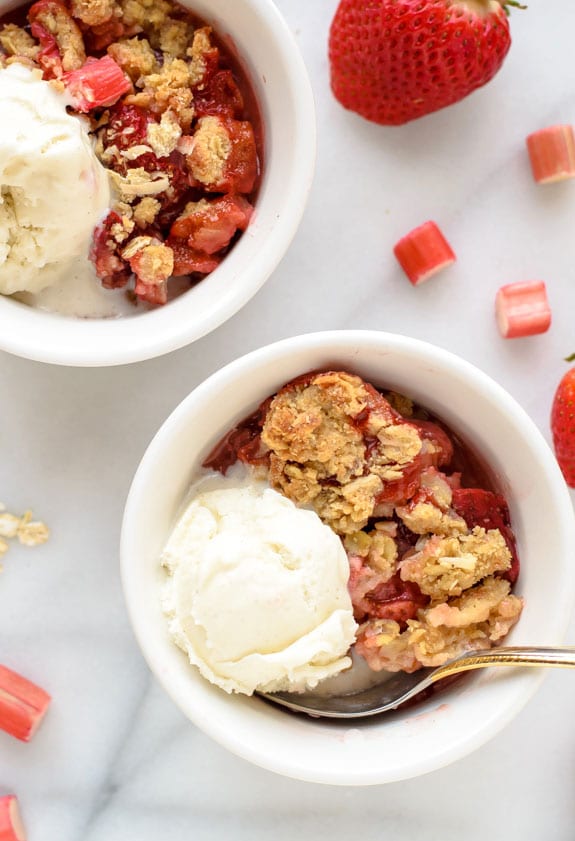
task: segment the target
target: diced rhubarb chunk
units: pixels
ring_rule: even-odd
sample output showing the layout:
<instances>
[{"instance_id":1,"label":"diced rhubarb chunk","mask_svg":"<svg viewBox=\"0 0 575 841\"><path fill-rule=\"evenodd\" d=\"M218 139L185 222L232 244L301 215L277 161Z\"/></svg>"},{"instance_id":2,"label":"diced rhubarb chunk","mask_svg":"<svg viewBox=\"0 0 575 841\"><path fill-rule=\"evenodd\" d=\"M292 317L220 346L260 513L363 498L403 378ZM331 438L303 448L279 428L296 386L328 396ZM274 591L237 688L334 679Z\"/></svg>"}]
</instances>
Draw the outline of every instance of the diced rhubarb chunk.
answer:
<instances>
[{"instance_id":1,"label":"diced rhubarb chunk","mask_svg":"<svg viewBox=\"0 0 575 841\"><path fill-rule=\"evenodd\" d=\"M394 254L413 286L425 281L444 268L455 262L456 256L436 224L432 221L428 221L415 229L398 241L394 248Z\"/></svg>"},{"instance_id":2,"label":"diced rhubarb chunk","mask_svg":"<svg viewBox=\"0 0 575 841\"><path fill-rule=\"evenodd\" d=\"M548 301L545 283L541 281L527 281L507 285L500 288L497 293L496 300L496 318L501 335L505 338L515 338L529 336L546 332L549 328L551 323L551 312Z\"/></svg>"},{"instance_id":3,"label":"diced rhubarb chunk","mask_svg":"<svg viewBox=\"0 0 575 841\"><path fill-rule=\"evenodd\" d=\"M17 799L15 795L0 796L0 841L26 841L26 834L21 819Z\"/></svg>"},{"instance_id":4,"label":"diced rhubarb chunk","mask_svg":"<svg viewBox=\"0 0 575 841\"><path fill-rule=\"evenodd\" d=\"M126 93L132 90L132 84L130 80L111 56L107 55L99 59L89 58L81 68L64 74L62 80L76 110L85 113L96 107L107 107L113 105Z\"/></svg>"},{"instance_id":5,"label":"diced rhubarb chunk","mask_svg":"<svg viewBox=\"0 0 575 841\"><path fill-rule=\"evenodd\" d=\"M571 125L556 125L538 131L528 136L526 141L534 179L538 184L552 183L575 177L575 135Z\"/></svg>"},{"instance_id":6,"label":"diced rhubarb chunk","mask_svg":"<svg viewBox=\"0 0 575 841\"><path fill-rule=\"evenodd\" d=\"M5 667L0 665L0 729L23 741L29 741L33 736L45 715L51 699L48 693L25 678Z\"/></svg>"}]
</instances>

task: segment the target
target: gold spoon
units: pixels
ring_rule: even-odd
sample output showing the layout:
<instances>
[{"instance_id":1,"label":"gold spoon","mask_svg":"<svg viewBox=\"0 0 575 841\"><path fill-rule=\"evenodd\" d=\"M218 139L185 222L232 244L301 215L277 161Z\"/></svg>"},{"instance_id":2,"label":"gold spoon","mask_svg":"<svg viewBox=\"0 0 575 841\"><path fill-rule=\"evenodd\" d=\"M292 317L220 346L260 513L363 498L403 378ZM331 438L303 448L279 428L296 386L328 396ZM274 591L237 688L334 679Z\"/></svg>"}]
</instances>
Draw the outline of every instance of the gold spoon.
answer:
<instances>
[{"instance_id":1,"label":"gold spoon","mask_svg":"<svg viewBox=\"0 0 575 841\"><path fill-rule=\"evenodd\" d=\"M437 668L421 670L410 674L404 672L388 673L390 677L383 682L357 692L342 694L329 694L311 691L300 693L291 692L259 693L261 697L296 712L305 713L315 717L341 718L346 719L370 716L396 709L441 679L467 671L488 667L539 667L550 666L568 668L575 668L575 646L561 647L500 647L487 650L467 652Z\"/></svg>"}]
</instances>

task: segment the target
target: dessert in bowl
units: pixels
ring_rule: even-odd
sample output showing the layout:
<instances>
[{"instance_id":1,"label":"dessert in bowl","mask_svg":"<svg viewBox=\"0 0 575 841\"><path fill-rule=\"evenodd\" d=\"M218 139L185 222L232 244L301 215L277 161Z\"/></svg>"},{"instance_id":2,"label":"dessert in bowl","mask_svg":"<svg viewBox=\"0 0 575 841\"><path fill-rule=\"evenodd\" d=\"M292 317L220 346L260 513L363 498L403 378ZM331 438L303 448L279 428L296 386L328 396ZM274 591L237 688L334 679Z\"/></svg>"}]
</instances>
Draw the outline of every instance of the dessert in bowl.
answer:
<instances>
[{"instance_id":1,"label":"dessert in bowl","mask_svg":"<svg viewBox=\"0 0 575 841\"><path fill-rule=\"evenodd\" d=\"M236 312L262 285L286 251L303 211L312 176L315 152L314 104L306 71L290 32L271 2L260 0L177 3L166 0L110 0L97 4L41 0L27 8L0 2L2 112L13 129L4 133L0 153L2 201L0 208L0 323L4 349L31 358L65 364L92 365L119 364L158 355L198 339Z\"/></svg>"},{"instance_id":2,"label":"dessert in bowl","mask_svg":"<svg viewBox=\"0 0 575 841\"><path fill-rule=\"evenodd\" d=\"M514 584L512 597L524 609L504 640L513 645L560 643L570 617L575 581L569 554L575 535L571 502L553 456L531 420L506 392L474 367L439 348L404 337L365 331L341 331L297 337L260 349L230 364L197 387L163 425L147 451L135 477L126 506L122 537L122 574L128 608L139 643L150 666L171 697L196 724L234 752L269 769L306 780L344 784L370 784L402 779L430 771L461 757L492 737L518 712L541 682L541 673L516 674L486 673L470 677L413 707L366 720L353 728L286 713L256 696L225 692L207 680L173 641L174 602L166 601L166 583L174 572L166 549L189 507L190 491L203 476L217 444L287 383L309 372L341 371L381 389L405 395L430 412L485 464L494 488L507 501L521 572ZM318 665L338 663L348 652L345 624L342 645ZM232 638L239 622L236 608L229 613L228 633ZM222 596L219 632L226 622L226 597ZM350 607L343 602L329 604L329 615ZM499 572L513 568L507 555ZM397 616L399 635L406 630ZM361 523L358 529L366 535L370 530ZM494 572L494 581L503 582L502 575Z\"/></svg>"}]
</instances>

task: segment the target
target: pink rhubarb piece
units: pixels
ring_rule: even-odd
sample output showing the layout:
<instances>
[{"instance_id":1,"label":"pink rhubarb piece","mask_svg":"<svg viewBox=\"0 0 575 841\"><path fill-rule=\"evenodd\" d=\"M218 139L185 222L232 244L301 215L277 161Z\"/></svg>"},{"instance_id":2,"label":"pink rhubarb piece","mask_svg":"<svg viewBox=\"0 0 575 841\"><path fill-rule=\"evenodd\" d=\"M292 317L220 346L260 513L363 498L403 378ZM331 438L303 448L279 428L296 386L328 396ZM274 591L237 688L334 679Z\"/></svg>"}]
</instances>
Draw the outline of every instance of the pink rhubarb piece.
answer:
<instances>
[{"instance_id":1,"label":"pink rhubarb piece","mask_svg":"<svg viewBox=\"0 0 575 841\"><path fill-rule=\"evenodd\" d=\"M20 816L17 799L14 795L0 796L0 841L26 841L26 836Z\"/></svg>"},{"instance_id":2,"label":"pink rhubarb piece","mask_svg":"<svg viewBox=\"0 0 575 841\"><path fill-rule=\"evenodd\" d=\"M575 177L575 138L572 126L568 125L556 125L538 131L528 136L526 140L534 179L539 184L551 183Z\"/></svg>"},{"instance_id":3,"label":"pink rhubarb piece","mask_svg":"<svg viewBox=\"0 0 575 841\"><path fill-rule=\"evenodd\" d=\"M106 55L98 59L90 57L79 69L63 74L62 80L76 110L85 113L96 107L110 106L116 103L122 95L132 90L131 82L111 56Z\"/></svg>"},{"instance_id":4,"label":"pink rhubarb piece","mask_svg":"<svg viewBox=\"0 0 575 841\"><path fill-rule=\"evenodd\" d=\"M545 283L541 281L527 281L507 285L500 288L496 297L496 316L499 329L503 338L518 338L543 333L547 331L551 323L551 312L548 301Z\"/></svg>"},{"instance_id":5,"label":"pink rhubarb piece","mask_svg":"<svg viewBox=\"0 0 575 841\"><path fill-rule=\"evenodd\" d=\"M403 270L413 285L417 285L425 281L442 269L452 264L456 260L456 256L435 222L428 221L415 229L398 241L394 248L394 253Z\"/></svg>"},{"instance_id":6,"label":"pink rhubarb piece","mask_svg":"<svg viewBox=\"0 0 575 841\"><path fill-rule=\"evenodd\" d=\"M5 667L0 665L0 729L23 741L29 741L33 736L45 715L51 699L48 693L25 678Z\"/></svg>"}]
</instances>

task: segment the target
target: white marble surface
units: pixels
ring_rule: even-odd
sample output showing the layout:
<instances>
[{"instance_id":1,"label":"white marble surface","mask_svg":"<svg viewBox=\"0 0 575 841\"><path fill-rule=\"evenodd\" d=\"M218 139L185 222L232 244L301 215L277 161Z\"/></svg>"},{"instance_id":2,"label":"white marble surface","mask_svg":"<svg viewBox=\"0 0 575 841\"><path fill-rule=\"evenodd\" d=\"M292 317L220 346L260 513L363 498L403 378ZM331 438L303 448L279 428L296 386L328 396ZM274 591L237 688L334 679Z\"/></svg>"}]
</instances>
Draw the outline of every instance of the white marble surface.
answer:
<instances>
[{"instance_id":1,"label":"white marble surface","mask_svg":"<svg viewBox=\"0 0 575 841\"><path fill-rule=\"evenodd\" d=\"M123 504L132 475L146 444L169 411L203 378L234 357L274 339L312 330L349 327L386 329L433 341L476 363L510 390L549 438L547 418L554 386L566 367L561 358L575 350L575 237L575 182L539 189L532 182L524 146L527 133L550 123L575 121L572 61L575 6L570 0L531 0L528 12L512 12L514 45L502 71L490 85L460 105L399 129L381 129L341 110L328 90L325 39L336 1L277 0L297 37L312 76L318 107L319 153L316 183L301 229L283 263L257 297L228 323L193 346L158 360L117 369L91 370L52 368L0 354L0 498L14 510L30 506L53 527L53 540L40 550L10 550L0 581L0 661L36 679L54 695L53 709L32 743L23 745L0 732L0 793L17 792L31 841L263 840L381 838L483 841L487 838L572 841L575 816L575 674L554 672L518 718L495 740L459 763L418 780L367 789L321 787L280 778L231 756L188 723L152 679L138 651L124 609L118 570L118 540ZM498 336L493 319L494 292L501 284L529 278L546 279L555 316L551 331L544 336L506 343ZM419 289L412 289L395 265L390 248L400 235L431 216L441 225L458 254L459 264Z\"/></svg>"}]
</instances>

